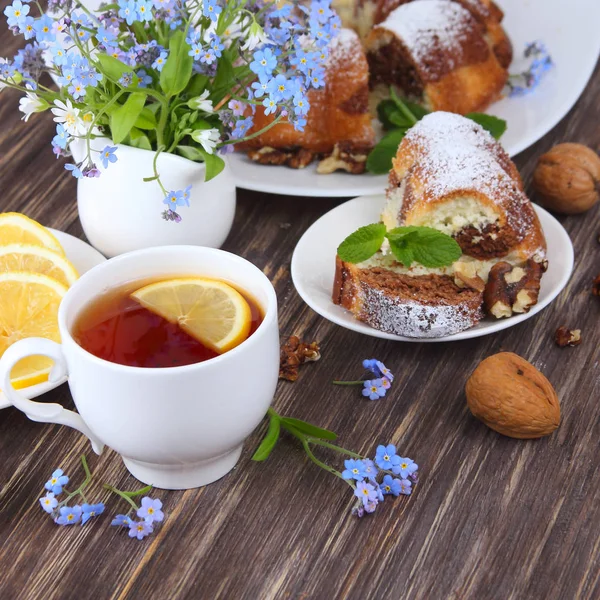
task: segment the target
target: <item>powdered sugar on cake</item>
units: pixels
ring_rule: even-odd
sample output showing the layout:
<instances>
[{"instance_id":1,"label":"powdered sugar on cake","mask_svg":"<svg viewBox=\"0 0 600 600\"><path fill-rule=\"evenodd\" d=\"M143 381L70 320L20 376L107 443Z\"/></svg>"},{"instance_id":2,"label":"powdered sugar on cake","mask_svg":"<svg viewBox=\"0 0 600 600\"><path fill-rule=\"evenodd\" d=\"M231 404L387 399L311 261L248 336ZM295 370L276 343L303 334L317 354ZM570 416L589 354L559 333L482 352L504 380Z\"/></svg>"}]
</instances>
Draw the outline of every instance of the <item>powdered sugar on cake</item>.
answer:
<instances>
[{"instance_id":1,"label":"powdered sugar on cake","mask_svg":"<svg viewBox=\"0 0 600 600\"><path fill-rule=\"evenodd\" d=\"M483 316L479 310L469 311L465 305L428 305L403 299L386 293L382 289L366 288L362 291L364 295L362 320L379 330L406 337L429 338L445 337L473 327Z\"/></svg>"},{"instance_id":2,"label":"powdered sugar on cake","mask_svg":"<svg viewBox=\"0 0 600 600\"><path fill-rule=\"evenodd\" d=\"M444 53L451 69L463 62L464 42L468 37L472 23L471 13L459 4L445 0L420 0L402 5L392 11L385 21L375 27L387 29L402 41L421 69L427 70L428 61L436 51Z\"/></svg>"},{"instance_id":3,"label":"powdered sugar on cake","mask_svg":"<svg viewBox=\"0 0 600 600\"><path fill-rule=\"evenodd\" d=\"M344 28L340 30L339 34L331 40L328 46L329 54L326 63L326 69L334 68L341 63L346 64L350 62L357 62L362 58L361 53L356 49L360 47L361 42L358 36L353 30Z\"/></svg>"},{"instance_id":4,"label":"powdered sugar on cake","mask_svg":"<svg viewBox=\"0 0 600 600\"><path fill-rule=\"evenodd\" d=\"M436 112L428 115L410 129L405 138L406 144L413 144L419 148L419 158L411 174L422 183L421 201L429 202L434 201L456 192L479 192L496 204L506 206L510 203L524 204L529 202L527 197L518 187L514 179L508 174L499 161L501 150L493 137L478 124L459 115L443 112ZM524 230L530 223L524 223L520 211L506 210L509 224L517 230Z\"/></svg>"}]
</instances>

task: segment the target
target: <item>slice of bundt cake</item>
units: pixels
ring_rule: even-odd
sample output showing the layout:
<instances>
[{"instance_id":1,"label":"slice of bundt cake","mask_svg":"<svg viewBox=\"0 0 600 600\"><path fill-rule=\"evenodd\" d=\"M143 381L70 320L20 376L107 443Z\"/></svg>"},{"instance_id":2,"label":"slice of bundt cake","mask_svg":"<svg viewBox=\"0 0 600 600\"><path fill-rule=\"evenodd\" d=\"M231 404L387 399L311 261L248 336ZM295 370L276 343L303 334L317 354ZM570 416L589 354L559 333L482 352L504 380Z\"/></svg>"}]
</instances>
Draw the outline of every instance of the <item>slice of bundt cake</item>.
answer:
<instances>
[{"instance_id":1,"label":"slice of bundt cake","mask_svg":"<svg viewBox=\"0 0 600 600\"><path fill-rule=\"evenodd\" d=\"M473 326L487 313L497 318L528 311L537 302L542 274L545 270L546 245L542 229L536 214L524 191L517 169L497 141L477 123L458 115L444 112L437 112L426 116L409 131L400 145L390 173L385 206L381 218L387 229L411 226L432 228L453 237L462 249L462 256L454 264L431 269L420 265L405 266L399 262L385 241L379 252L362 263L350 264L337 257L333 301L347 308L359 319L381 330L408 337L439 337L453 334Z\"/></svg>"},{"instance_id":2,"label":"slice of bundt cake","mask_svg":"<svg viewBox=\"0 0 600 600\"><path fill-rule=\"evenodd\" d=\"M297 131L291 124L284 122L279 123L257 137L236 146L237 150L246 150L251 159L262 164L284 164L297 168L305 167L315 158L323 159L319 166L320 172L330 172L341 169L354 173L364 172L368 152L376 142L368 107L368 66L362 46L356 33L348 29L342 29L329 45L329 54L326 67L325 86L320 89L313 89L307 94L310 106L304 131ZM252 132L261 130L274 120L273 115L265 115L263 108L259 107L256 112Z\"/></svg>"},{"instance_id":3,"label":"slice of bundt cake","mask_svg":"<svg viewBox=\"0 0 600 600\"><path fill-rule=\"evenodd\" d=\"M395 87L400 95L423 104L427 109L449 111L461 114L483 110L498 97L508 77L506 63L510 62L505 42L496 38L503 33L497 21L489 17L490 26L486 26L486 20L473 7L486 8L481 3L464 0L460 2L445 0L416 0L401 4L389 13L383 21L374 27L365 42L370 72L370 85L376 98L385 97L391 85ZM492 34L491 23L496 23L500 29L496 28ZM473 5L470 10L464 7Z\"/></svg>"}]
</instances>

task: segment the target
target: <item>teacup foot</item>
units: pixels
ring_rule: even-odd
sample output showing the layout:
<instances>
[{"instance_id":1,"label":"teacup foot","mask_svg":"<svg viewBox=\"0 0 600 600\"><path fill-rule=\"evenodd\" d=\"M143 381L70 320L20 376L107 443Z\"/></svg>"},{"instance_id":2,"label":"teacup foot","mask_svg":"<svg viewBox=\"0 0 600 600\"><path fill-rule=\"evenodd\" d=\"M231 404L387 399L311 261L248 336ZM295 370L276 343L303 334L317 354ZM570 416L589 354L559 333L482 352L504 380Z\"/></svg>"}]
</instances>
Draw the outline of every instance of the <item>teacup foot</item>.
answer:
<instances>
[{"instance_id":1,"label":"teacup foot","mask_svg":"<svg viewBox=\"0 0 600 600\"><path fill-rule=\"evenodd\" d=\"M123 457L123 461L129 472L137 479L144 483L160 489L178 490L196 488L209 484L225 476L238 462L243 446L241 445L232 451L215 458L191 464L175 465L164 465L148 463L134 460Z\"/></svg>"}]
</instances>

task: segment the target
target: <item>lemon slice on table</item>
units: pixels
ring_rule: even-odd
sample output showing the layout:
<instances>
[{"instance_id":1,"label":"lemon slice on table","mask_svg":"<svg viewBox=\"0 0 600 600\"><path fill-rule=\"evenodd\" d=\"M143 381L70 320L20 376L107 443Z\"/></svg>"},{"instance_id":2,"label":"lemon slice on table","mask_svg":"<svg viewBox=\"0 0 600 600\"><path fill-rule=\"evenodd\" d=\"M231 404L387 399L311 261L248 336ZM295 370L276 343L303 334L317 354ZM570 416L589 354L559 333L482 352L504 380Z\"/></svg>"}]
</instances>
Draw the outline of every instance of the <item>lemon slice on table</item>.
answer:
<instances>
[{"instance_id":1,"label":"lemon slice on table","mask_svg":"<svg viewBox=\"0 0 600 600\"><path fill-rule=\"evenodd\" d=\"M7 348L18 340L30 337L44 337L60 343L60 336L58 326L58 309L61 301L67 291L67 286L45 275L25 272L0 273L0 357ZM48 358L40 356L32 356L21 360L15 366L11 374L11 381L16 390L47 380L53 361Z\"/></svg>"},{"instance_id":2,"label":"lemon slice on table","mask_svg":"<svg viewBox=\"0 0 600 600\"><path fill-rule=\"evenodd\" d=\"M77 271L71 262L59 253L44 247L27 244L11 244L4 246L0 246L0 272L27 272L43 274L48 276L67 286L72 285L78 277Z\"/></svg>"},{"instance_id":3,"label":"lemon slice on table","mask_svg":"<svg viewBox=\"0 0 600 600\"><path fill-rule=\"evenodd\" d=\"M27 244L45 247L55 251L64 256L64 250L56 238L44 227L35 221L19 213L0 213L0 245L6 245L18 243Z\"/></svg>"},{"instance_id":4,"label":"lemon slice on table","mask_svg":"<svg viewBox=\"0 0 600 600\"><path fill-rule=\"evenodd\" d=\"M251 325L251 310L249 304L237 290L223 282L204 278L180 278L156 282L141 288L130 295L147 309L172 323L176 323L186 332L201 343L219 353L223 353L237 346L247 338Z\"/></svg>"}]
</instances>

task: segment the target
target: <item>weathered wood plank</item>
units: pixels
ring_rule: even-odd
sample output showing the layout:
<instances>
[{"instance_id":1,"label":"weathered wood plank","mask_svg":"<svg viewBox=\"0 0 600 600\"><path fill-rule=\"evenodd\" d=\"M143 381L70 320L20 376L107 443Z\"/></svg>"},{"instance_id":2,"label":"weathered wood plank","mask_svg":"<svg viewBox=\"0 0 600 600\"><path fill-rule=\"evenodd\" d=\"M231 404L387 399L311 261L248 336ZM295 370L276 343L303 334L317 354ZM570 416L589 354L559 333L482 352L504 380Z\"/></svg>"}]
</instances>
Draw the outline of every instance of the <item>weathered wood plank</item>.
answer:
<instances>
[{"instance_id":1,"label":"weathered wood plank","mask_svg":"<svg viewBox=\"0 0 600 600\"><path fill-rule=\"evenodd\" d=\"M348 515L352 502L347 486L311 465L292 442L286 439L265 464L251 463L250 456L263 430L254 433L237 468L220 482L200 490L155 493L164 501L168 518L154 537L140 543L109 527L106 519L81 528L56 528L36 503L48 474L59 465L76 479L82 476L77 457L90 449L80 435L63 427L35 424L13 409L0 410L0 597L36 599L173 598L494 598L598 598L600 594L600 520L598 462L600 375L600 302L590 295L591 278L600 271L599 207L584 216L561 219L574 241L577 264L569 286L549 308L525 323L492 336L461 342L433 344L400 344L361 336L325 322L302 303L291 283L289 268L293 247L308 226L340 200L292 198L240 191L235 228L225 247L257 263L274 282L279 297L281 332L322 341L323 361L303 367L298 383L280 383L275 401L277 409L331 428L339 433L344 446L371 453L379 442L392 441L420 464L422 476L413 496L389 502L374 516L357 522ZM19 121L16 95L4 90L0 104L0 210L20 210L47 225L81 235L75 204L75 183L53 157L48 144L54 130L50 115L34 116L27 126ZM466 408L463 389L466 378L482 358L501 349L514 351L536 364L555 385L561 399L563 422L556 434L538 441L519 441L501 437L472 418ZM538 155L559 141L576 141L600 148L599 70L571 113L547 136L516 159L527 183ZM379 402L363 401L355 391L330 385L332 379L359 375L361 359L376 355L397 373L392 394ZM91 459L96 476L92 496L107 499L99 483L107 481L126 487L136 486L113 451ZM578 348L561 350L551 342L555 329L562 324L583 329L583 343ZM66 385L48 394L47 399L73 406ZM3 54L14 52L18 42L3 29L0 42ZM123 507L109 500L112 514Z\"/></svg>"}]
</instances>

